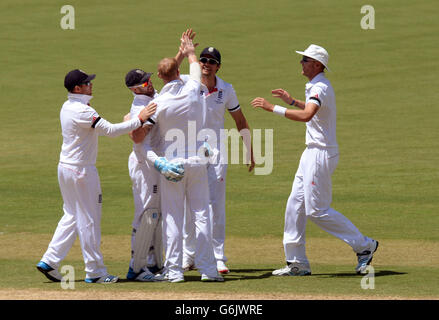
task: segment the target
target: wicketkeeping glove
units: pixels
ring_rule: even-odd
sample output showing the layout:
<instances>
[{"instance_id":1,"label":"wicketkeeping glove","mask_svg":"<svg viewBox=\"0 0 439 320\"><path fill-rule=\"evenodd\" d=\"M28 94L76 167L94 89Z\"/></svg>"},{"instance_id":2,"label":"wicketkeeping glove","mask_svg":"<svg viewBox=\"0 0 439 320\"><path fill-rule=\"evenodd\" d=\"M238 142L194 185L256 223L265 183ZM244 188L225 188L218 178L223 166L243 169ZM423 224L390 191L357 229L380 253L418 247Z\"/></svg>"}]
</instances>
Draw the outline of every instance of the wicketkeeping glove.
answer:
<instances>
[{"instance_id":1,"label":"wicketkeeping glove","mask_svg":"<svg viewBox=\"0 0 439 320\"><path fill-rule=\"evenodd\" d=\"M181 180L183 178L184 174L184 167L182 163L180 162L169 162L166 158L162 157L161 157L154 161L154 166L161 174L165 176L166 179L173 182L177 182Z\"/></svg>"}]
</instances>

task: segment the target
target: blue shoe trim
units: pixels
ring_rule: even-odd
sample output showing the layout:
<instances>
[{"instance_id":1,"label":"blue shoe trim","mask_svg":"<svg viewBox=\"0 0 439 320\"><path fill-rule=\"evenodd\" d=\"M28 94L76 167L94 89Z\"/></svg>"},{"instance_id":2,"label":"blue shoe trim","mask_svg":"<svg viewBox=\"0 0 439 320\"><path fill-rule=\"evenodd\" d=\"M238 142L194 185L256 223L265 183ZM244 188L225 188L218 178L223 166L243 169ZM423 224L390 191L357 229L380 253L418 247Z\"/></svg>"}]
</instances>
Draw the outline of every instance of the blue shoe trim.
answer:
<instances>
[{"instance_id":1,"label":"blue shoe trim","mask_svg":"<svg viewBox=\"0 0 439 320\"><path fill-rule=\"evenodd\" d=\"M155 266L147 267L149 271L155 274L160 272L162 269L160 269L156 266L158 265L153 265Z\"/></svg>"},{"instance_id":2,"label":"blue shoe trim","mask_svg":"<svg viewBox=\"0 0 439 320\"><path fill-rule=\"evenodd\" d=\"M135 273L133 269L130 266L127 274L126 277L129 280L135 280L140 273Z\"/></svg>"},{"instance_id":3,"label":"blue shoe trim","mask_svg":"<svg viewBox=\"0 0 439 320\"><path fill-rule=\"evenodd\" d=\"M54 270L54 269L44 262L42 261L41 261L36 265L37 267L38 268L48 272Z\"/></svg>"},{"instance_id":4,"label":"blue shoe trim","mask_svg":"<svg viewBox=\"0 0 439 320\"><path fill-rule=\"evenodd\" d=\"M49 272L55 270L43 261L40 261L36 266L37 269L46 276L46 278L54 282L60 282L60 280L50 275Z\"/></svg>"},{"instance_id":5,"label":"blue shoe trim","mask_svg":"<svg viewBox=\"0 0 439 320\"><path fill-rule=\"evenodd\" d=\"M103 275L103 277L91 278L85 278L84 282L85 281L87 283L97 283L100 279L104 277ZM110 281L118 277L112 275L108 275L106 276L105 277L105 281L101 283L109 283L113 281Z\"/></svg>"}]
</instances>

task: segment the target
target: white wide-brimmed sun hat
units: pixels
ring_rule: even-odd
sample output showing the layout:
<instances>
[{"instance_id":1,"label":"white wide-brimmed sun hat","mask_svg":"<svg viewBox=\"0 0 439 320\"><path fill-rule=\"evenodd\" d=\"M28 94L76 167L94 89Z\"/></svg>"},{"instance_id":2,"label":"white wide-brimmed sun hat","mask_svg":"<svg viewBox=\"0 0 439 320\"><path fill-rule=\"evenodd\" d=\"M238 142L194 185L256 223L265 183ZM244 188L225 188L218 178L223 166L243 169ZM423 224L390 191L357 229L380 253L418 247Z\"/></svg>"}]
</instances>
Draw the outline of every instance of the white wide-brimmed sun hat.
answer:
<instances>
[{"instance_id":1,"label":"white wide-brimmed sun hat","mask_svg":"<svg viewBox=\"0 0 439 320\"><path fill-rule=\"evenodd\" d=\"M296 53L309 57L318 61L322 63L329 72L330 70L328 67L329 55L327 51L322 47L314 44L312 44L304 51L296 51Z\"/></svg>"}]
</instances>

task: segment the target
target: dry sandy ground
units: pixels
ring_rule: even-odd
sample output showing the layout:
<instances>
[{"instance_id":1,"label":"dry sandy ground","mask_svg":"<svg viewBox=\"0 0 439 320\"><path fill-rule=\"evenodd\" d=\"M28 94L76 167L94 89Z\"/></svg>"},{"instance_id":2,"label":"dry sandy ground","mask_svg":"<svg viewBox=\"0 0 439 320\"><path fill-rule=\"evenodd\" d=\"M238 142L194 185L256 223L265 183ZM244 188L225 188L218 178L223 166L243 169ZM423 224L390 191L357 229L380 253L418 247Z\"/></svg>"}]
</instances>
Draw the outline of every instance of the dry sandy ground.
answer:
<instances>
[{"instance_id":1,"label":"dry sandy ground","mask_svg":"<svg viewBox=\"0 0 439 320\"><path fill-rule=\"evenodd\" d=\"M123 291L125 292L81 291L52 291L36 289L0 289L0 300L363 300L368 298L363 296L349 296L345 295L335 296L313 295L277 294L216 294L204 293L182 292L175 293L165 292ZM372 298L376 300L408 300L404 297L400 297L391 296L387 297ZM431 300L431 297L419 297L415 300ZM432 298L437 300L439 298Z\"/></svg>"}]
</instances>

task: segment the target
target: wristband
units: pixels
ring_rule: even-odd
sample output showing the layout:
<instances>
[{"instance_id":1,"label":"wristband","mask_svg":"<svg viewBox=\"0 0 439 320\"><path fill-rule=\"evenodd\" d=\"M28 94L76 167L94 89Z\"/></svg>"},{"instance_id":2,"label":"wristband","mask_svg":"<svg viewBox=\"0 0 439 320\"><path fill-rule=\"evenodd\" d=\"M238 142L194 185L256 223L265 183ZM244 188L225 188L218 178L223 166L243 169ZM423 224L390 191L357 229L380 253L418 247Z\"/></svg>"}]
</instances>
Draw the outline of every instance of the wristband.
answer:
<instances>
[{"instance_id":1,"label":"wristband","mask_svg":"<svg viewBox=\"0 0 439 320\"><path fill-rule=\"evenodd\" d=\"M139 119L142 126L143 126L143 125L145 121L144 122L138 114L138 119Z\"/></svg>"},{"instance_id":2,"label":"wristband","mask_svg":"<svg viewBox=\"0 0 439 320\"><path fill-rule=\"evenodd\" d=\"M295 103L297 101L293 99L291 104L289 104L293 106Z\"/></svg>"},{"instance_id":3,"label":"wristband","mask_svg":"<svg viewBox=\"0 0 439 320\"><path fill-rule=\"evenodd\" d=\"M285 116L285 115L287 108L282 107L277 105L275 105L273 109L273 113L274 113L281 116Z\"/></svg>"}]
</instances>

